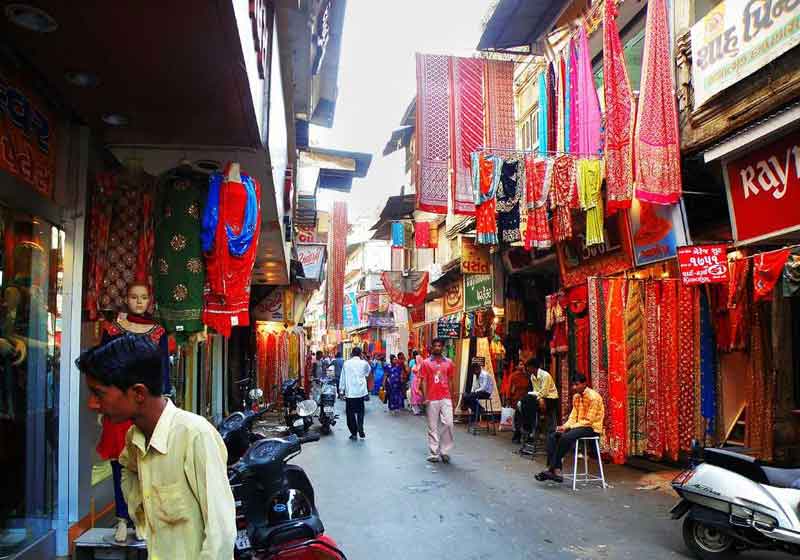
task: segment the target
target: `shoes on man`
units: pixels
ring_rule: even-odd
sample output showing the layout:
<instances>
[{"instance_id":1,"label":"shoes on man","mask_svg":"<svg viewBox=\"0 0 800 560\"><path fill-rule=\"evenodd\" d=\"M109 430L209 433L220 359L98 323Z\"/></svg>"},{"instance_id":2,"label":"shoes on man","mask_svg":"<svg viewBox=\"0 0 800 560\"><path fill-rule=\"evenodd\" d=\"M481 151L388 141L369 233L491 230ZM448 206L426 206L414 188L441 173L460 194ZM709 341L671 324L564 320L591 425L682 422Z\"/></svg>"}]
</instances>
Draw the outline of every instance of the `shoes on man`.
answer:
<instances>
[{"instance_id":1,"label":"shoes on man","mask_svg":"<svg viewBox=\"0 0 800 560\"><path fill-rule=\"evenodd\" d=\"M432 455L434 454L427 456L427 461L431 463L437 463L441 460L440 459L438 455Z\"/></svg>"},{"instance_id":2,"label":"shoes on man","mask_svg":"<svg viewBox=\"0 0 800 560\"><path fill-rule=\"evenodd\" d=\"M358 439L357 435L355 434L353 434L349 436L350 441L351 440L355 440L354 441Z\"/></svg>"},{"instance_id":3,"label":"shoes on man","mask_svg":"<svg viewBox=\"0 0 800 560\"><path fill-rule=\"evenodd\" d=\"M446 454L442 454L441 457L442 462L445 464L449 464L450 462L450 456Z\"/></svg>"},{"instance_id":4,"label":"shoes on man","mask_svg":"<svg viewBox=\"0 0 800 560\"><path fill-rule=\"evenodd\" d=\"M363 439L367 437L366 436L364 432L362 431L363 432L359 432L359 436Z\"/></svg>"}]
</instances>

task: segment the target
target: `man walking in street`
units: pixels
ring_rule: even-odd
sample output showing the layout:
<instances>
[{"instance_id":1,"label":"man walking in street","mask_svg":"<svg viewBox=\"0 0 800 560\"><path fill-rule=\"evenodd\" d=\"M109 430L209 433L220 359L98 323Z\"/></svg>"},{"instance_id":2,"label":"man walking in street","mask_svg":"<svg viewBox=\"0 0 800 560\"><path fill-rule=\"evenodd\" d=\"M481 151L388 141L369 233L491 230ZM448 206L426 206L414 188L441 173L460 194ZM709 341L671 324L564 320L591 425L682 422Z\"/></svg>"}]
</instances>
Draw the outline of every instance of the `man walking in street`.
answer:
<instances>
[{"instance_id":1,"label":"man walking in street","mask_svg":"<svg viewBox=\"0 0 800 560\"><path fill-rule=\"evenodd\" d=\"M344 362L340 383L340 392L346 400L346 410L347 424L351 434L349 440L357 440L359 436L365 439L364 424L364 400L368 393L367 388L367 379L371 371L370 364L361 358L361 349L356 347L352 349L350 359Z\"/></svg>"},{"instance_id":2,"label":"man walking in street","mask_svg":"<svg viewBox=\"0 0 800 560\"><path fill-rule=\"evenodd\" d=\"M427 406L428 434L429 455L427 461L450 463L450 452L454 446L453 433L453 408L451 396L454 392L455 372L452 361L442 355L445 343L443 338L435 338L432 343L431 356L423 362L420 371L422 392L424 401Z\"/></svg>"},{"instance_id":3,"label":"man walking in street","mask_svg":"<svg viewBox=\"0 0 800 560\"><path fill-rule=\"evenodd\" d=\"M596 391L587 387L585 375L578 373L573 376L572 384L573 398L573 407L568 420L549 435L547 443L548 469L536 475L535 478L540 481L552 480L558 482L563 482L562 469L562 459L574 446L576 441L581 438L599 436L603 432L604 405L602 397Z\"/></svg>"},{"instance_id":4,"label":"man walking in street","mask_svg":"<svg viewBox=\"0 0 800 560\"><path fill-rule=\"evenodd\" d=\"M146 336L122 336L85 351L75 363L84 374L89 390L88 406L91 411L102 414L116 424L130 419L134 424L126 433L125 446L119 458L122 469L122 490L137 529L147 538L148 558L155 559L194 558L205 560L232 560L236 533L234 500L227 476L227 451L219 433L205 418L177 408L170 400L162 396L161 350Z\"/></svg>"},{"instance_id":5,"label":"man walking in street","mask_svg":"<svg viewBox=\"0 0 800 560\"><path fill-rule=\"evenodd\" d=\"M342 370L344 364L344 360L341 352L337 352L335 357L333 361L334 370L334 374L338 392L340 383Z\"/></svg>"}]
</instances>

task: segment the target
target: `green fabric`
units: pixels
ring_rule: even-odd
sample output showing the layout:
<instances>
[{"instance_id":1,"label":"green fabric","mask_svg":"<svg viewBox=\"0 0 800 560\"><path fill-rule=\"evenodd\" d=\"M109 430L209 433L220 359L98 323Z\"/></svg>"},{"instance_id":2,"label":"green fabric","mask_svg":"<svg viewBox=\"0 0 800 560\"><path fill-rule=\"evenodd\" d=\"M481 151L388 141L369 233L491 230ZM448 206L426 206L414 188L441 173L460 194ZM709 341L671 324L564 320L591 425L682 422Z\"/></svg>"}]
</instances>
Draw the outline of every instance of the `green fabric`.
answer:
<instances>
[{"instance_id":1,"label":"green fabric","mask_svg":"<svg viewBox=\"0 0 800 560\"><path fill-rule=\"evenodd\" d=\"M159 195L155 215L155 245L153 271L158 318L168 332L174 334L179 341L203 329L202 315L205 269L200 240L201 218L208 187L208 177L202 174L187 174L172 171L162 176L159 182Z\"/></svg>"}]
</instances>

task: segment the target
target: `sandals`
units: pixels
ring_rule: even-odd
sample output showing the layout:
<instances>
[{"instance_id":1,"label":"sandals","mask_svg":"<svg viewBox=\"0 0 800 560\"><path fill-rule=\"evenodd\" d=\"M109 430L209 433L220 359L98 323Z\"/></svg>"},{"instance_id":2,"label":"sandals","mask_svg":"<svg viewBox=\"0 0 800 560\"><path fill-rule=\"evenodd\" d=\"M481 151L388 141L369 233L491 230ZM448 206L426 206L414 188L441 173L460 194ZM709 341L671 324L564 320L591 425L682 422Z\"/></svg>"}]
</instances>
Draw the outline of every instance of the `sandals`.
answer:
<instances>
[{"instance_id":1,"label":"sandals","mask_svg":"<svg viewBox=\"0 0 800 560\"><path fill-rule=\"evenodd\" d=\"M538 481L542 482L550 480L559 483L563 483L563 476L556 475L549 471L545 470L537 474L534 478Z\"/></svg>"}]
</instances>

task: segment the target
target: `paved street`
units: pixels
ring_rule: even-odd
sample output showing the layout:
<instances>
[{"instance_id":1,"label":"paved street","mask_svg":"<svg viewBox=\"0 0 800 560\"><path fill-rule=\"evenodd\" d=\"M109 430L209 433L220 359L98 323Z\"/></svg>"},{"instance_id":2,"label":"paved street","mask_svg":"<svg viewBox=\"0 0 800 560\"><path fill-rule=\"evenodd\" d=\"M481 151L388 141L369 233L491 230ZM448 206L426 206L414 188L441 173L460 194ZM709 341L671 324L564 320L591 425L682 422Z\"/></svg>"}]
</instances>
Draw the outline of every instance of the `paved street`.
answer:
<instances>
[{"instance_id":1,"label":"paved street","mask_svg":"<svg viewBox=\"0 0 800 560\"><path fill-rule=\"evenodd\" d=\"M466 433L465 426L456 425L456 447L451 465L430 465L425 462L426 451L423 418L404 413L392 418L375 397L367 404L366 441L349 442L342 402L337 405L342 416L332 435L306 447L295 462L306 468L316 488L318 505L328 534L335 538L351 560L424 558L497 559L545 558L550 559L596 559L609 558L662 559L687 557L680 534L680 524L667 518L674 499L661 491L636 490L636 472L611 468L611 488L604 492L596 487L573 493L568 486L542 485L531 478L543 465L514 455L509 434L472 436ZM778 558L770 554L745 554L741 558Z\"/></svg>"}]
</instances>

